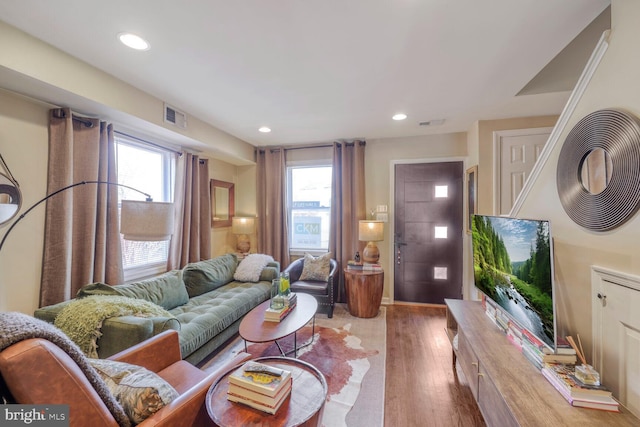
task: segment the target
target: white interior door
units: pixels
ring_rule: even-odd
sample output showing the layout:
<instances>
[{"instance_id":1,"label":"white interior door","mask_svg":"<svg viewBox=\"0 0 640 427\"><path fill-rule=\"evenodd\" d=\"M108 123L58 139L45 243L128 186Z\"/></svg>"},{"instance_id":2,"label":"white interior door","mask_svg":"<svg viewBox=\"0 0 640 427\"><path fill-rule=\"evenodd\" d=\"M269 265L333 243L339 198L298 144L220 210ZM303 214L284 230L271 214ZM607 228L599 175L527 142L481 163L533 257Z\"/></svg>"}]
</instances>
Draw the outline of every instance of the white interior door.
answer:
<instances>
[{"instance_id":1,"label":"white interior door","mask_svg":"<svg viewBox=\"0 0 640 427\"><path fill-rule=\"evenodd\" d=\"M593 311L593 332L594 336L593 365L600 374L602 383L611 390L616 398L635 415L640 417L640 309L640 277L623 274L600 268L594 267L592 275Z\"/></svg>"},{"instance_id":2,"label":"white interior door","mask_svg":"<svg viewBox=\"0 0 640 427\"><path fill-rule=\"evenodd\" d=\"M513 206L551 133L553 128L537 128L502 131L494 132L494 181L495 185L494 192L494 212L498 215L508 215Z\"/></svg>"}]
</instances>

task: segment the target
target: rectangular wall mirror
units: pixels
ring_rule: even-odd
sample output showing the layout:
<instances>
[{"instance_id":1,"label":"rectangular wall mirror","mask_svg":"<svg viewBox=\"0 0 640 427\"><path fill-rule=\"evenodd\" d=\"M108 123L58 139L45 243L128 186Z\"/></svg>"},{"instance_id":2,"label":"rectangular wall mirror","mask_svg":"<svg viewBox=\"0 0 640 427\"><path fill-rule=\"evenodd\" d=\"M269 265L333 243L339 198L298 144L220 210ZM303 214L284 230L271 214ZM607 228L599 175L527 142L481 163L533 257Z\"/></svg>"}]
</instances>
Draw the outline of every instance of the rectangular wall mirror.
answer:
<instances>
[{"instance_id":1,"label":"rectangular wall mirror","mask_svg":"<svg viewBox=\"0 0 640 427\"><path fill-rule=\"evenodd\" d=\"M229 182L212 179L210 181L210 191L212 207L212 227L214 228L231 226L233 217L235 213L235 203L234 184Z\"/></svg>"}]
</instances>

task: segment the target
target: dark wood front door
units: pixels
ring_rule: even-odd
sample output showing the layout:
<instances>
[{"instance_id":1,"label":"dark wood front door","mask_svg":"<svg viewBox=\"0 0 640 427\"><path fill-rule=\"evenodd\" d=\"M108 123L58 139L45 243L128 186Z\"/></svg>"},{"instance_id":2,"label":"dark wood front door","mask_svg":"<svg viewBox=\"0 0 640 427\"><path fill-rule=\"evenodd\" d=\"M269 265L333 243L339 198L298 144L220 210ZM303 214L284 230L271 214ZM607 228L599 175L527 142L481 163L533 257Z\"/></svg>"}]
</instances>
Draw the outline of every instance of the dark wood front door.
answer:
<instances>
[{"instance_id":1,"label":"dark wood front door","mask_svg":"<svg viewBox=\"0 0 640 427\"><path fill-rule=\"evenodd\" d=\"M395 226L394 299L398 301L423 303L444 304L444 298L462 299L463 219L463 162L442 162L438 163L404 164L395 166Z\"/></svg>"}]
</instances>

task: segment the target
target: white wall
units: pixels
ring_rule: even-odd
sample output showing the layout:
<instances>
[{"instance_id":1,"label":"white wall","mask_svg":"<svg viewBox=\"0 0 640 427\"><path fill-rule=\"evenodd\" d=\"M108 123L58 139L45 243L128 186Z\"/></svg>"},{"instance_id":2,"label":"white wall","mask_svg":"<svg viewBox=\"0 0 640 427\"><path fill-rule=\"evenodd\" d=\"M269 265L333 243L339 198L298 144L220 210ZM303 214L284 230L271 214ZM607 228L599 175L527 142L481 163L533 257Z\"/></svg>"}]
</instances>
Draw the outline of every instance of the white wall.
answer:
<instances>
[{"instance_id":1,"label":"white wall","mask_svg":"<svg viewBox=\"0 0 640 427\"><path fill-rule=\"evenodd\" d=\"M46 183L48 154L48 106L36 103L9 92L0 90L0 152L20 186L23 199L21 214L46 194ZM27 215L8 236L3 247L0 251L0 311L18 311L31 314L38 307L44 225L44 204ZM9 225L0 225L0 237L5 235Z\"/></svg>"},{"instance_id":2,"label":"white wall","mask_svg":"<svg viewBox=\"0 0 640 427\"><path fill-rule=\"evenodd\" d=\"M612 0L612 28L607 51L561 136L557 145L517 216L551 220L556 262L556 287L558 318L561 335L580 334L587 354L591 354L591 302L594 297L591 293L590 265L597 265L633 274L640 274L640 256L637 251L640 238L640 217L637 213L630 221L613 231L598 233L585 230L571 221L561 205L556 188L556 173L558 156L566 136L580 119L596 110L607 108L622 108L640 117L640 56L637 51L640 38L640 2L633 0Z\"/></svg>"}]
</instances>

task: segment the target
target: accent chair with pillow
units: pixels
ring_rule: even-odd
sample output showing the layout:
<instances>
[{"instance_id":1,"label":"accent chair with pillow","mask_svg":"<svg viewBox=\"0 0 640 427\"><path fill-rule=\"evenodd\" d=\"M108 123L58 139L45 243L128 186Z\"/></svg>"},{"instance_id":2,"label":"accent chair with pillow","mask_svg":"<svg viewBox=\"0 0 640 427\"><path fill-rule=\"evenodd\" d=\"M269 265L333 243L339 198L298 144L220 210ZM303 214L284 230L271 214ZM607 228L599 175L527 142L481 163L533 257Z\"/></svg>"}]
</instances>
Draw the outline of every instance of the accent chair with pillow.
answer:
<instances>
[{"instance_id":1,"label":"accent chair with pillow","mask_svg":"<svg viewBox=\"0 0 640 427\"><path fill-rule=\"evenodd\" d=\"M297 292L306 293L314 296L318 302L320 311L327 313L328 318L332 318L336 299L338 292L338 262L331 258L331 254L328 253L318 257L314 257L309 254L305 254L305 257L294 260L283 272L289 272L291 292Z\"/></svg>"},{"instance_id":2,"label":"accent chair with pillow","mask_svg":"<svg viewBox=\"0 0 640 427\"><path fill-rule=\"evenodd\" d=\"M74 427L97 426L164 426L168 427L205 426L211 423L206 410L205 397L210 386L220 374L251 356L241 353L215 372L199 369L182 359L177 331L165 331L143 342L106 359L87 359L79 348L54 326L19 313L3 313L0 317L0 329L3 333L0 343L0 390L10 403L43 405L60 404L69 405L69 426Z\"/></svg>"}]
</instances>

